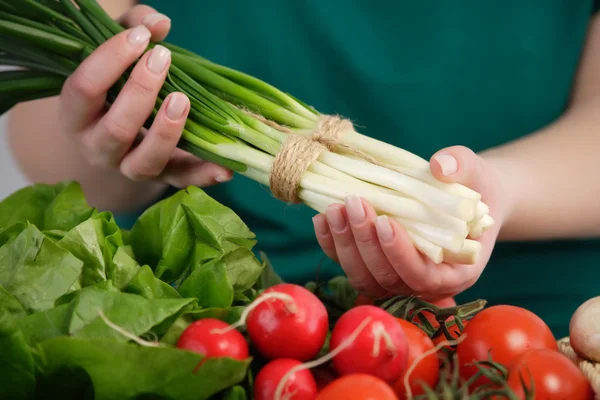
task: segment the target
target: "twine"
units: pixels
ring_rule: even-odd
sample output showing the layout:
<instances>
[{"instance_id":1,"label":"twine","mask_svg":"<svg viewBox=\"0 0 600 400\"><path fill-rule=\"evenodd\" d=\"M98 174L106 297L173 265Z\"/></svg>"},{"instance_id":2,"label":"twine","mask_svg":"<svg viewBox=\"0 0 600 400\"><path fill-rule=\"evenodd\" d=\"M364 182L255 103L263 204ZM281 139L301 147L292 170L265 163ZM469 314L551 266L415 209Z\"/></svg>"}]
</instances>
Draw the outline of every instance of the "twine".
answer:
<instances>
[{"instance_id":1,"label":"twine","mask_svg":"<svg viewBox=\"0 0 600 400\"><path fill-rule=\"evenodd\" d=\"M577 365L584 375L588 379L595 394L595 399L600 400L600 363L596 363L580 358L570 345L570 340L568 336L556 342L558 343L559 351Z\"/></svg>"},{"instance_id":2,"label":"twine","mask_svg":"<svg viewBox=\"0 0 600 400\"><path fill-rule=\"evenodd\" d=\"M336 148L340 148L373 164L382 167L386 166L369 155L343 142L343 137L350 132L355 132L352 122L337 116L324 115L320 117L309 137L295 133L287 127L282 126L259 115L246 111L262 122L275 129L288 133L287 139L283 142L280 150L276 156L269 177L269 185L272 193L277 198L288 203L299 203L298 190L303 174L319 157L323 151L332 151Z\"/></svg>"}]
</instances>

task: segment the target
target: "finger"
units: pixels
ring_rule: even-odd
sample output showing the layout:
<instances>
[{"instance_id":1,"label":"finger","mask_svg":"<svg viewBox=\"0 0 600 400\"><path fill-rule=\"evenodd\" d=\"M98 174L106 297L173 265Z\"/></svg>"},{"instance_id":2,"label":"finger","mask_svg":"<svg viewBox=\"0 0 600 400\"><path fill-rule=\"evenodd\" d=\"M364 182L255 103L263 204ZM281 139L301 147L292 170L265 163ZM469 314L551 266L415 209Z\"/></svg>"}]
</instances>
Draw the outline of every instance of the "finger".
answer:
<instances>
[{"instance_id":1,"label":"finger","mask_svg":"<svg viewBox=\"0 0 600 400\"><path fill-rule=\"evenodd\" d=\"M63 86L60 98L60 110L61 122L68 127L67 131L79 132L91 122L97 118L99 113L104 110L107 92L118 80L128 67L142 55L150 40L150 32L145 26L139 26L114 36L101 45L81 63L79 67L68 78Z\"/></svg>"},{"instance_id":2,"label":"finger","mask_svg":"<svg viewBox=\"0 0 600 400\"><path fill-rule=\"evenodd\" d=\"M387 291L379 285L366 266L357 247L350 227L347 221L343 205L339 204L333 204L326 209L326 216L333 239L340 264L348 277L350 283L357 291L376 298L384 296Z\"/></svg>"},{"instance_id":3,"label":"finger","mask_svg":"<svg viewBox=\"0 0 600 400\"><path fill-rule=\"evenodd\" d=\"M120 166L121 173L133 180L144 180L158 177L166 166L174 152L181 136L190 107L190 101L184 93L171 93L165 100L146 136L136 148L125 156Z\"/></svg>"},{"instance_id":4,"label":"finger","mask_svg":"<svg viewBox=\"0 0 600 400\"><path fill-rule=\"evenodd\" d=\"M431 173L439 180L445 182L458 182L476 191L480 191L484 183L484 164L482 159L467 147L461 146L454 146L442 150L433 155L430 162Z\"/></svg>"},{"instance_id":5,"label":"finger","mask_svg":"<svg viewBox=\"0 0 600 400\"><path fill-rule=\"evenodd\" d=\"M171 22L170 18L163 14L158 12L153 8L146 5L137 5L121 16L118 20L120 24L126 27L132 27L140 25L146 26L151 32L153 41L161 41L165 39L169 32L171 27Z\"/></svg>"},{"instance_id":6,"label":"finger","mask_svg":"<svg viewBox=\"0 0 600 400\"><path fill-rule=\"evenodd\" d=\"M335 245L334 241L329 228L325 215L319 214L312 218L314 227L317 240L320 246L323 250L327 256L337 263L340 263L336 252Z\"/></svg>"},{"instance_id":7,"label":"finger","mask_svg":"<svg viewBox=\"0 0 600 400\"><path fill-rule=\"evenodd\" d=\"M133 70L129 78L111 107L101 120L95 126L92 133L85 139L88 147L94 149L100 160L96 163L106 167L114 167L118 166L132 144L137 135L154 108L157 96L165 80L167 71L171 60L169 50L162 46L158 45L143 56Z\"/></svg>"},{"instance_id":8,"label":"finger","mask_svg":"<svg viewBox=\"0 0 600 400\"><path fill-rule=\"evenodd\" d=\"M410 290L400 277L387 258L381 247L374 222L378 216L373 208L359 197L355 195L350 195L345 200L347 215L357 248L367 268L381 287L397 295L403 294L405 295L410 294Z\"/></svg>"},{"instance_id":9,"label":"finger","mask_svg":"<svg viewBox=\"0 0 600 400\"><path fill-rule=\"evenodd\" d=\"M416 293L430 292L432 288L440 286L434 273L433 277L428 276L431 269L429 264L424 262L423 257L414 246L406 230L395 220L383 215L377 217L375 223L376 231L382 251L390 264L403 281Z\"/></svg>"},{"instance_id":10,"label":"finger","mask_svg":"<svg viewBox=\"0 0 600 400\"><path fill-rule=\"evenodd\" d=\"M172 186L179 188L184 188L191 185L201 187L207 187L219 183L223 183L232 179L233 173L225 168L216 164L204 161L190 155L190 157L178 158L170 161L161 174L159 178Z\"/></svg>"}]
</instances>

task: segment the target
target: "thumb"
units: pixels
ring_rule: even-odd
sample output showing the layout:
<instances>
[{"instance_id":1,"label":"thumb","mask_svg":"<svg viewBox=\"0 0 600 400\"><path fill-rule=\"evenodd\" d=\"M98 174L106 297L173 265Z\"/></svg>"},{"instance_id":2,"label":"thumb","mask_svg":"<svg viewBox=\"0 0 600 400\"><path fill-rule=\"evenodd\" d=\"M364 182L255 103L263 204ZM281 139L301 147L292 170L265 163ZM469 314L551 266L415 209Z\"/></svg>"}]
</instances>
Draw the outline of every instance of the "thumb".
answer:
<instances>
[{"instance_id":1,"label":"thumb","mask_svg":"<svg viewBox=\"0 0 600 400\"><path fill-rule=\"evenodd\" d=\"M476 191L482 190L486 177L484 160L468 148L463 146L455 146L446 148L435 153L430 160L430 169L433 176L440 181L450 183L459 183L468 187Z\"/></svg>"}]
</instances>

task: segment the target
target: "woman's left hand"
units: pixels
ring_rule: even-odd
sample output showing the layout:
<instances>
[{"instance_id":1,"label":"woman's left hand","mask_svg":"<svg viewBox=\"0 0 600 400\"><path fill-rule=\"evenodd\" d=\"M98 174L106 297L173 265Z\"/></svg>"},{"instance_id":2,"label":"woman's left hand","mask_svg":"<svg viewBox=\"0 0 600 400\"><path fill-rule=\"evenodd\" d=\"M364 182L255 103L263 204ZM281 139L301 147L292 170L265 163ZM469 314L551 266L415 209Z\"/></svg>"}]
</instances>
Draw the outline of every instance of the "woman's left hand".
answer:
<instances>
[{"instance_id":1,"label":"woman's left hand","mask_svg":"<svg viewBox=\"0 0 600 400\"><path fill-rule=\"evenodd\" d=\"M430 161L431 172L438 180L446 182L458 182L482 194L482 200L490 207L490 215L496 223L478 239L482 245L477 263L473 265L449 264L436 264L419 252L414 246L404 228L395 219L378 217L372 206L358 196L349 196L345 201L345 205L339 204L330 205L324 214L314 216L313 221L318 242L326 254L341 265L353 287L363 294L376 298L392 295L419 295L430 301L458 294L473 285L482 273L489 259L506 212L505 201L498 175L490 163L466 147L454 146L437 152Z\"/></svg>"}]
</instances>

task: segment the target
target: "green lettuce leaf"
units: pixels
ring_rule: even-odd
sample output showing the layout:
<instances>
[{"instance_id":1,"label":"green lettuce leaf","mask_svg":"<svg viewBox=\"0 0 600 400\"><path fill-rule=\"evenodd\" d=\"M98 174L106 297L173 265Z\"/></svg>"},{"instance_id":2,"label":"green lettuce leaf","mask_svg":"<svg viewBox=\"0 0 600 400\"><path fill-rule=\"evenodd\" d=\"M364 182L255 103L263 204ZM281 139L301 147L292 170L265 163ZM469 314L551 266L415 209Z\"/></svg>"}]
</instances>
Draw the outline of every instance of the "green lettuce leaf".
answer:
<instances>
[{"instance_id":1,"label":"green lettuce leaf","mask_svg":"<svg viewBox=\"0 0 600 400\"><path fill-rule=\"evenodd\" d=\"M15 322L14 318L7 309L0 307L0 377L0 398L15 400L32 398L35 388L35 365L33 357L25 339Z\"/></svg>"},{"instance_id":2,"label":"green lettuce leaf","mask_svg":"<svg viewBox=\"0 0 600 400\"><path fill-rule=\"evenodd\" d=\"M255 236L233 211L213 199L200 189L192 186L152 206L139 218L130 233L129 238L138 262L142 265L147 264L153 268L157 277L166 282L173 282L188 269L193 258L198 262L208 261L240 247L251 249L255 243ZM201 251L195 251L198 246Z\"/></svg>"},{"instance_id":3,"label":"green lettuce leaf","mask_svg":"<svg viewBox=\"0 0 600 400\"><path fill-rule=\"evenodd\" d=\"M0 285L0 309L4 309L10 313L13 317L18 318L25 317L27 313L21 304L9 293Z\"/></svg>"},{"instance_id":4,"label":"green lettuce leaf","mask_svg":"<svg viewBox=\"0 0 600 400\"><path fill-rule=\"evenodd\" d=\"M144 398L159 398L183 400L199 400L206 399L244 380L251 360L241 362L230 358L204 359L197 353L166 347L145 347L103 339L89 339L60 337L42 342L38 347L41 362L40 369L42 374L51 377L65 368L82 368L90 378L97 400L113 400Z\"/></svg>"},{"instance_id":5,"label":"green lettuce leaf","mask_svg":"<svg viewBox=\"0 0 600 400\"><path fill-rule=\"evenodd\" d=\"M139 336L152 330L169 318L176 319L180 312L187 306L194 303L194 299L148 299L135 294L106 291L93 287L83 289L70 305L69 319L67 332L73 336L83 338L110 338L116 341L126 341L131 340L106 324L99 314L101 310L108 320L128 332ZM153 332L160 335L160 332Z\"/></svg>"},{"instance_id":6,"label":"green lettuce leaf","mask_svg":"<svg viewBox=\"0 0 600 400\"><path fill-rule=\"evenodd\" d=\"M154 276L153 272L149 266L140 267L137 273L129 282L127 288L127 292L139 295L147 299L168 298L180 299L181 295L173 287L157 278Z\"/></svg>"},{"instance_id":7,"label":"green lettuce leaf","mask_svg":"<svg viewBox=\"0 0 600 400\"><path fill-rule=\"evenodd\" d=\"M28 312L42 311L52 307L56 299L68 292L80 288L79 279L81 274L83 263L69 252L58 245L48 238L33 225L29 223L19 225L25 228L17 235L0 247L0 283L23 307Z\"/></svg>"},{"instance_id":8,"label":"green lettuce leaf","mask_svg":"<svg viewBox=\"0 0 600 400\"><path fill-rule=\"evenodd\" d=\"M26 342L31 346L33 346L48 339L60 336L67 335L67 320L69 313L69 304L64 304L44 311L35 313L23 318L17 320L17 324L22 332Z\"/></svg>"},{"instance_id":9,"label":"green lettuce leaf","mask_svg":"<svg viewBox=\"0 0 600 400\"><path fill-rule=\"evenodd\" d=\"M131 246L126 246L122 247L119 247L114 255L112 262L107 267L107 279L112 280L121 291L125 290L133 277L139 272L140 266L135 259Z\"/></svg>"},{"instance_id":10,"label":"green lettuce leaf","mask_svg":"<svg viewBox=\"0 0 600 400\"><path fill-rule=\"evenodd\" d=\"M41 230L49 230L68 231L93 215L95 211L87 202L79 184L75 182L67 181L54 185L38 184L26 187L5 198L0 204L0 232L16 223L29 221Z\"/></svg>"},{"instance_id":11,"label":"green lettuce leaf","mask_svg":"<svg viewBox=\"0 0 600 400\"><path fill-rule=\"evenodd\" d=\"M124 246L120 230L117 225L112 214L104 212L95 215L78 225L68 232L58 243L62 247L69 251L84 263L82 281L83 286L88 286L107 279L108 271L114 272L116 268L113 264L113 259L118 248Z\"/></svg>"}]
</instances>

